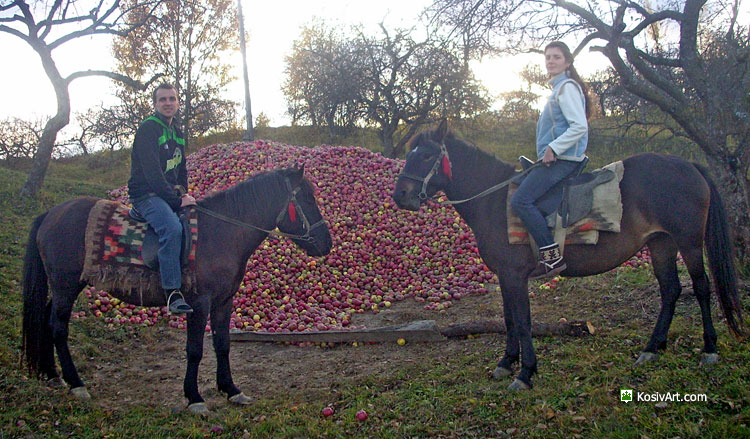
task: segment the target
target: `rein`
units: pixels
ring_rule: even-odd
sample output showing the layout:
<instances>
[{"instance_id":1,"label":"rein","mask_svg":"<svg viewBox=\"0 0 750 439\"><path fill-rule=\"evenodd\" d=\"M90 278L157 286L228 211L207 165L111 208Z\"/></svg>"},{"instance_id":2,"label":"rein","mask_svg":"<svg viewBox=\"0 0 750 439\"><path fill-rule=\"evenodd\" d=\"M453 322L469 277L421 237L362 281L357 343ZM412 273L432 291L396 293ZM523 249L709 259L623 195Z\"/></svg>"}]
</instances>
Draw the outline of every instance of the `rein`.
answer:
<instances>
[{"instance_id":1,"label":"rein","mask_svg":"<svg viewBox=\"0 0 750 439\"><path fill-rule=\"evenodd\" d=\"M444 158L450 161L444 142L440 144L441 153L436 159L431 169L425 177L421 177L402 172L399 177L410 179L422 183L422 187L418 196L420 200L425 201L429 199L439 205L454 205L464 203L490 194L509 185L515 179L523 176L527 174L533 169L541 165L542 161L538 161L528 168L508 179L483 191L468 198L460 200L437 201L434 196L429 198L426 192L430 179L435 175L439 165L442 163Z\"/></svg>"},{"instance_id":2,"label":"rein","mask_svg":"<svg viewBox=\"0 0 750 439\"><path fill-rule=\"evenodd\" d=\"M298 235L286 233L279 230L269 230L247 223L240 221L211 210L195 204L193 207L198 211L228 223L238 226L253 229L273 235L293 239L309 242L312 242L316 239L310 235L313 230L326 222L322 219L311 225L302 209L283 209L276 218L276 224L283 218L285 214L299 210L305 231L305 235ZM297 206L296 194L300 188L292 190L290 182L287 178L285 181L287 188L290 192L286 205L290 205Z\"/></svg>"},{"instance_id":3,"label":"rein","mask_svg":"<svg viewBox=\"0 0 750 439\"><path fill-rule=\"evenodd\" d=\"M440 205L452 205L464 203L490 194L509 185L513 180L519 177L523 176L527 174L533 169L541 164L541 162L537 162L528 168L510 178L479 193L468 198L462 200L458 200L438 201L433 199L433 203L434 202Z\"/></svg>"}]
</instances>

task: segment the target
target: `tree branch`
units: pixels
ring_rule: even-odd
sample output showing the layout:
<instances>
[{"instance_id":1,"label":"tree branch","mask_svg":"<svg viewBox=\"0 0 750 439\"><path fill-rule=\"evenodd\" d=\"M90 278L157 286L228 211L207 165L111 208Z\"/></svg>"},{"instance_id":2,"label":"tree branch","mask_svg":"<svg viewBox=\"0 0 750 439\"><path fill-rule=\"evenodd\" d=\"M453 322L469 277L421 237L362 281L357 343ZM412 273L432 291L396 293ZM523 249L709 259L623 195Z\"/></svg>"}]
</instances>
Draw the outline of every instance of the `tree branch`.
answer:
<instances>
[{"instance_id":1,"label":"tree branch","mask_svg":"<svg viewBox=\"0 0 750 439\"><path fill-rule=\"evenodd\" d=\"M139 3L121 13L109 22L105 22L117 9L120 0L116 0L112 5L101 17L97 16L100 5L92 11L92 14L72 18L66 21L70 22L92 20L92 22L87 28L72 32L62 36L48 45L51 51L52 50L73 39L85 36L99 34L107 34L121 36L125 36L136 28L141 26L152 17L154 10L166 0L150 0ZM151 5L149 12L144 14L142 19L118 30L117 26L124 17L126 13L140 7L144 7L147 5ZM53 24L64 24L61 21Z\"/></svg>"},{"instance_id":2,"label":"tree branch","mask_svg":"<svg viewBox=\"0 0 750 439\"><path fill-rule=\"evenodd\" d=\"M718 106L710 94L705 74L697 47L697 31L699 20L700 12L706 0L689 0L685 2L684 14L684 18L681 23L680 36L680 47L679 52L683 68L692 85L703 102L711 102L714 107Z\"/></svg>"},{"instance_id":3,"label":"tree branch","mask_svg":"<svg viewBox=\"0 0 750 439\"><path fill-rule=\"evenodd\" d=\"M145 83L142 83L127 76L110 71L94 70L89 70L85 71L81 71L75 72L68 76L65 80L68 84L75 80L83 77L102 76L121 82L135 89L143 91L147 89L149 85L159 78L164 76L164 74L158 74L154 76Z\"/></svg>"},{"instance_id":4,"label":"tree branch","mask_svg":"<svg viewBox=\"0 0 750 439\"><path fill-rule=\"evenodd\" d=\"M683 18L682 14L676 11L670 10L666 10L654 14L644 13L644 20L631 30L626 33L633 37L634 37L653 24L663 20L670 19L681 22Z\"/></svg>"},{"instance_id":5,"label":"tree branch","mask_svg":"<svg viewBox=\"0 0 750 439\"><path fill-rule=\"evenodd\" d=\"M25 34L13 28L9 27L5 25L0 25L0 32L4 32L17 37L23 40L27 43L31 45L32 45L31 39Z\"/></svg>"},{"instance_id":6,"label":"tree branch","mask_svg":"<svg viewBox=\"0 0 750 439\"><path fill-rule=\"evenodd\" d=\"M639 58L643 59L651 64L664 66L678 68L682 68L682 63L680 59L668 58L664 57L660 57L649 54L641 50L634 48L635 52L637 53Z\"/></svg>"}]
</instances>

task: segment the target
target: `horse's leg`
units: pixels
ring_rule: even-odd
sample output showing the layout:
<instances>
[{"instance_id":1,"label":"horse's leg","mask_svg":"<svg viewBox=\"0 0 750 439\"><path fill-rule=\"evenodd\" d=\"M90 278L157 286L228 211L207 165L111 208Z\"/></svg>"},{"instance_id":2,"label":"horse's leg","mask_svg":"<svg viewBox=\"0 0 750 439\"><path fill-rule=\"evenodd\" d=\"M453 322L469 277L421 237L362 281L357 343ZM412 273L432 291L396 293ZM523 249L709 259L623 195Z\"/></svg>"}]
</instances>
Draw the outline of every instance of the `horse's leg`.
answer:
<instances>
[{"instance_id":1,"label":"horse's leg","mask_svg":"<svg viewBox=\"0 0 750 439\"><path fill-rule=\"evenodd\" d=\"M502 292L505 315L511 314L511 326L507 339L506 355L511 359L518 356L518 347L520 343L521 353L521 371L518 376L510 385L508 389L515 390L527 389L532 387L531 377L537 372L537 362L531 335L531 324L530 307L528 293L528 280L520 277L517 272L506 271L498 273Z\"/></svg>"},{"instance_id":2,"label":"horse's leg","mask_svg":"<svg viewBox=\"0 0 750 439\"><path fill-rule=\"evenodd\" d=\"M502 358L501 358L492 374L494 378L499 379L513 374L513 365L519 360L520 354L520 343L517 334L514 330L513 319L512 313L510 311L510 307L505 305L505 298L503 301L503 311L506 329L506 349Z\"/></svg>"},{"instance_id":3,"label":"horse's leg","mask_svg":"<svg viewBox=\"0 0 750 439\"><path fill-rule=\"evenodd\" d=\"M682 292L676 265L677 247L674 241L669 235L664 234L652 238L647 244L650 250L654 273L659 283L661 299L661 308L652 336L635 364L638 365L657 358L658 350L666 348L667 334L673 318L676 302Z\"/></svg>"},{"instance_id":4,"label":"horse's leg","mask_svg":"<svg viewBox=\"0 0 750 439\"><path fill-rule=\"evenodd\" d=\"M46 377L50 385L57 386L62 385L60 378L55 366L54 345L53 334L50 317L52 305L51 301L46 304L42 328L42 336L40 340L40 352L39 371L41 375Z\"/></svg>"},{"instance_id":5,"label":"horse's leg","mask_svg":"<svg viewBox=\"0 0 750 439\"><path fill-rule=\"evenodd\" d=\"M209 298L203 294L190 301L187 296L193 294L187 294L186 297L193 309L193 313L187 315L187 341L186 345L187 359L187 369L183 384L184 394L188 401L188 409L192 412L198 414L207 414L208 410L202 397L199 392L197 380L199 365L203 355L203 348L205 329L208 317L208 312L210 305Z\"/></svg>"},{"instance_id":6,"label":"horse's leg","mask_svg":"<svg viewBox=\"0 0 750 439\"><path fill-rule=\"evenodd\" d=\"M53 341L61 367L63 379L70 386L72 394L83 399L90 399L89 394L75 367L68 345L69 323L75 299L83 287L77 280L67 280L62 276L51 283L52 298L51 302L49 323Z\"/></svg>"},{"instance_id":7,"label":"horse's leg","mask_svg":"<svg viewBox=\"0 0 750 439\"><path fill-rule=\"evenodd\" d=\"M233 295L229 295L220 300L214 300L211 309L211 326L213 337L213 345L217 362L217 386L219 390L227 394L228 399L233 403L243 405L252 403L252 399L244 395L235 385L232 379L229 356L230 349L229 328L229 323L232 306L232 299Z\"/></svg>"},{"instance_id":8,"label":"horse's leg","mask_svg":"<svg viewBox=\"0 0 750 439\"><path fill-rule=\"evenodd\" d=\"M710 285L704 267L703 252L701 247L694 247L684 250L681 247L681 252L692 281L694 293L701 310L702 320L704 330L703 335L704 344L702 361L700 362L704 365L710 365L718 362L717 343L717 335L713 323L711 315Z\"/></svg>"}]
</instances>

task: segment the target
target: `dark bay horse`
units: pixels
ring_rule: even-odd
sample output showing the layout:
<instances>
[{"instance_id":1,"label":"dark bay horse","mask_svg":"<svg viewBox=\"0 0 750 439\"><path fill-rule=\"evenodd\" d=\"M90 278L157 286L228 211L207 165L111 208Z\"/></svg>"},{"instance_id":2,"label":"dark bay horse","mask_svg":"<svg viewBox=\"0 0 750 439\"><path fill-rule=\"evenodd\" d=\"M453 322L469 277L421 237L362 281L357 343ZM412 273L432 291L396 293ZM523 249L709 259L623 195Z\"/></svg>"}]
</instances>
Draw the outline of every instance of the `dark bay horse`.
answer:
<instances>
[{"instance_id":1,"label":"dark bay horse","mask_svg":"<svg viewBox=\"0 0 750 439\"><path fill-rule=\"evenodd\" d=\"M311 256L321 256L329 253L332 243L331 236L316 203L313 187L303 175L303 169L284 169L259 174L227 190L216 193L198 202L198 240L196 246L196 271L197 293L184 295L195 311L188 315L187 342L187 368L183 388L191 411L198 413L208 412L197 386L198 367L202 358L205 327L210 312L214 348L217 359L217 386L233 403L246 404L252 402L235 385L231 375L229 359L229 324L233 297L242 280L249 257L275 227L289 235L296 244ZM24 287L23 332L24 357L31 371L59 382L54 359L54 349L61 364L62 376L76 396L90 398L77 372L68 347L68 326L74 301L86 285L80 280L84 262L84 234L89 213L98 199L85 196L62 203L36 218L31 229L24 262ZM166 300L159 291L144 299L144 306L165 306ZM110 294L121 299L128 296L114 289Z\"/></svg>"},{"instance_id":2,"label":"dark bay horse","mask_svg":"<svg viewBox=\"0 0 750 439\"><path fill-rule=\"evenodd\" d=\"M702 363L707 364L718 361L716 333L711 318L709 281L704 269L703 249L704 245L718 298L731 333L739 339L745 335L726 216L719 194L704 168L676 157L656 154L643 154L624 160L624 175L620 183L623 211L620 233L601 232L597 245L569 245L564 249L567 268L561 275L573 277L595 275L616 267L630 258L646 244L650 248L654 272L660 287L662 306L654 331L636 365L654 358L659 350L666 347L667 334L681 289L676 262L678 251L685 261L701 311L704 341ZM482 260L499 277L507 335L506 351L492 374L496 378L512 375L513 364L521 358L522 369L509 388L528 389L537 366L531 335L531 321L527 278L537 263L529 245L510 245L508 240L506 211L507 191L506 187L488 195L455 205L457 211L473 231ZM513 177L515 173L514 167L499 160L449 133L444 120L436 130L417 134L411 141L405 165L396 183L393 199L400 208L416 211L428 199L441 190L449 200L465 200Z\"/></svg>"}]
</instances>

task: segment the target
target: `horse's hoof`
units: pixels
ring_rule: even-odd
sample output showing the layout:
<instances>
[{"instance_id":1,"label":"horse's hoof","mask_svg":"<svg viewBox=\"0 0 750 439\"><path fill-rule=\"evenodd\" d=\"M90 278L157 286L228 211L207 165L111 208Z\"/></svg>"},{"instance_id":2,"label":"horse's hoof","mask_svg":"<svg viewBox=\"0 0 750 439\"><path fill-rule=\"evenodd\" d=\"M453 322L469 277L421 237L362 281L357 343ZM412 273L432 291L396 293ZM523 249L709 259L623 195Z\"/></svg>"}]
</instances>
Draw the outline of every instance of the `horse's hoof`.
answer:
<instances>
[{"instance_id":1,"label":"horse's hoof","mask_svg":"<svg viewBox=\"0 0 750 439\"><path fill-rule=\"evenodd\" d=\"M641 354L635 363L634 366L638 366L645 363L659 359L658 358L658 354L653 353L649 352L642 352Z\"/></svg>"},{"instance_id":2,"label":"horse's hoof","mask_svg":"<svg viewBox=\"0 0 750 439\"><path fill-rule=\"evenodd\" d=\"M85 386L81 386L79 387L73 388L70 390L72 394L76 397L80 399L84 399L86 400L91 399L91 397Z\"/></svg>"},{"instance_id":3,"label":"horse's hoof","mask_svg":"<svg viewBox=\"0 0 750 439\"><path fill-rule=\"evenodd\" d=\"M204 402L201 402L197 403L189 404L187 408L192 413L198 415L205 416L210 414L210 410L209 410Z\"/></svg>"},{"instance_id":4,"label":"horse's hoof","mask_svg":"<svg viewBox=\"0 0 750 439\"><path fill-rule=\"evenodd\" d=\"M64 386L64 383L60 377L53 377L55 378L51 378L46 382L47 386L54 388L59 388Z\"/></svg>"},{"instance_id":5,"label":"horse's hoof","mask_svg":"<svg viewBox=\"0 0 750 439\"><path fill-rule=\"evenodd\" d=\"M227 399L233 404L242 405L247 405L251 404L255 400L245 395L241 392Z\"/></svg>"},{"instance_id":6,"label":"horse's hoof","mask_svg":"<svg viewBox=\"0 0 750 439\"><path fill-rule=\"evenodd\" d=\"M508 386L509 391L510 390L526 390L530 389L530 386L517 378Z\"/></svg>"},{"instance_id":7,"label":"horse's hoof","mask_svg":"<svg viewBox=\"0 0 750 439\"><path fill-rule=\"evenodd\" d=\"M501 379L508 376L512 375L513 373L510 369L503 367L499 366L497 367L496 367L492 373L492 378L497 379Z\"/></svg>"},{"instance_id":8,"label":"horse's hoof","mask_svg":"<svg viewBox=\"0 0 750 439\"><path fill-rule=\"evenodd\" d=\"M702 356L700 363L703 366L711 366L717 364L719 361L719 357L717 353L703 353Z\"/></svg>"}]
</instances>

